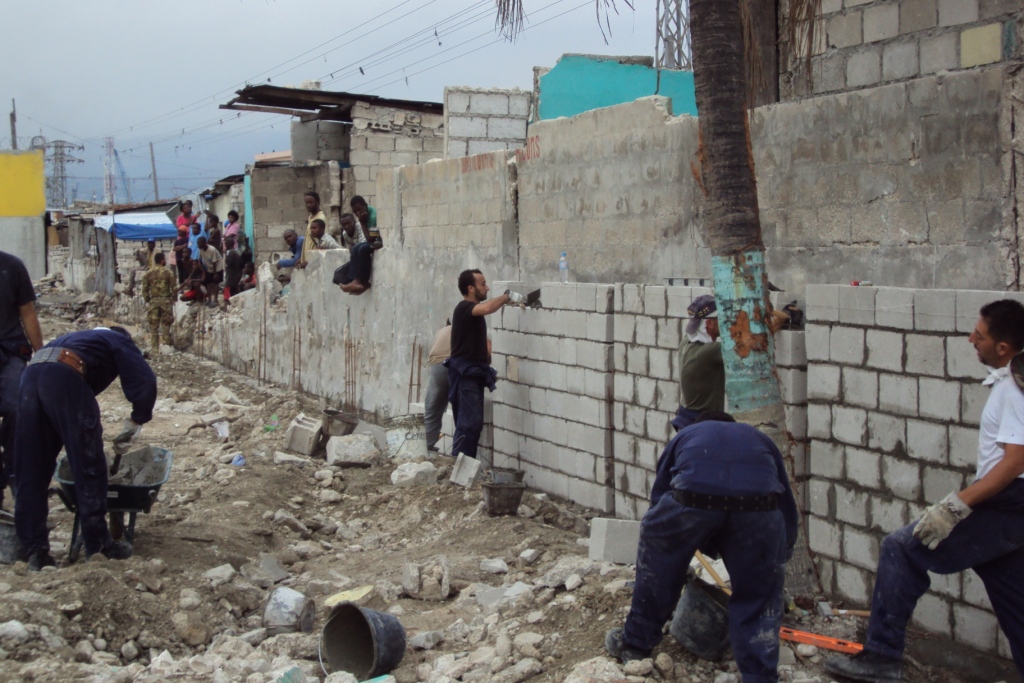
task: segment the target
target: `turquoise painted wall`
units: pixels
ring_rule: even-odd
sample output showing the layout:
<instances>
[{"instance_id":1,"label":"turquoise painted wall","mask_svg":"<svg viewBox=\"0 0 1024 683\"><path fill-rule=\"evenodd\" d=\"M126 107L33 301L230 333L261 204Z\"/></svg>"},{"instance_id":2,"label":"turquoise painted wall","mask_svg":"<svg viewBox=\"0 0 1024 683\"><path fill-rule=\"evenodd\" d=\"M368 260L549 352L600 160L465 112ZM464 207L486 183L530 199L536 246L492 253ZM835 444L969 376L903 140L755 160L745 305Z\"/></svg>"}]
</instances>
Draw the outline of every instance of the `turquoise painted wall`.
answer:
<instances>
[{"instance_id":1,"label":"turquoise painted wall","mask_svg":"<svg viewBox=\"0 0 1024 683\"><path fill-rule=\"evenodd\" d=\"M539 120L573 116L589 110L630 102L642 97L660 95L671 98L673 115L697 115L693 76L692 72L667 70L660 70L660 85L659 70L642 65L623 64L613 59L604 60L586 56L568 55L562 57L551 70L540 78Z\"/></svg>"}]
</instances>

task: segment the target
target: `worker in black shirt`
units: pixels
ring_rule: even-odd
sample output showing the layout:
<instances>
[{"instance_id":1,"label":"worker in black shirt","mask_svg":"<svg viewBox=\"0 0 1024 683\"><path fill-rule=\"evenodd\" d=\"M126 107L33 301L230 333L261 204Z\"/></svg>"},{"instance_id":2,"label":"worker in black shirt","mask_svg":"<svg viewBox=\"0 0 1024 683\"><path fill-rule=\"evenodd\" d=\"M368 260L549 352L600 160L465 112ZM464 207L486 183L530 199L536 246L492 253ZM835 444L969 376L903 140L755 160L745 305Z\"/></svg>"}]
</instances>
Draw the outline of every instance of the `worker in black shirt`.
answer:
<instances>
[{"instance_id":1,"label":"worker in black shirt","mask_svg":"<svg viewBox=\"0 0 1024 683\"><path fill-rule=\"evenodd\" d=\"M47 491L55 469L58 453L65 448L75 484L76 503L87 557L99 552L111 559L124 559L132 555L132 546L125 542L113 540L106 521L108 484L107 464L103 449L100 409L95 397L119 377L124 395L132 405L132 412L114 443L128 443L151 418L158 390L156 377L125 329L98 327L61 336L36 352L22 376L19 401L19 416L15 437L15 528L28 558L29 570L36 570L56 564L49 552Z\"/></svg>"},{"instance_id":2,"label":"worker in black shirt","mask_svg":"<svg viewBox=\"0 0 1024 683\"><path fill-rule=\"evenodd\" d=\"M491 344L487 337L487 328L484 317L496 312L509 302L518 304L526 299L523 295L509 291L488 301L489 288L483 274L477 268L461 272L457 283L464 300L456 306L452 316L451 355L445 363L449 374L449 398L455 420L452 457L461 453L476 459L478 443L483 426L483 389L495 390L496 371L491 366Z\"/></svg>"},{"instance_id":3,"label":"worker in black shirt","mask_svg":"<svg viewBox=\"0 0 1024 683\"><path fill-rule=\"evenodd\" d=\"M0 421L0 442L3 452L0 462L0 505L3 501L4 491L13 474L12 460L19 385L22 373L29 358L33 352L42 346L41 329L34 306L36 296L26 267L19 257L0 251Z\"/></svg>"}]
</instances>

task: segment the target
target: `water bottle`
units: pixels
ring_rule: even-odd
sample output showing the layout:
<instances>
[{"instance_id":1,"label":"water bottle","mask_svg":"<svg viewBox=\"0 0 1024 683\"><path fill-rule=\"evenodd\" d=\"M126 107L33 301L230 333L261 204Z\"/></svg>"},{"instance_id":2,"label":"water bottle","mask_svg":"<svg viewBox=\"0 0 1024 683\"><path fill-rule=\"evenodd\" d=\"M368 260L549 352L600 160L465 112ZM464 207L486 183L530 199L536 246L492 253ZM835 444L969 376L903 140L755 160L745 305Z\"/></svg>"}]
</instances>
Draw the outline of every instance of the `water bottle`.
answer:
<instances>
[{"instance_id":1,"label":"water bottle","mask_svg":"<svg viewBox=\"0 0 1024 683\"><path fill-rule=\"evenodd\" d=\"M560 279L561 284L568 283L569 279L569 273L567 256L566 252L562 252L558 263Z\"/></svg>"}]
</instances>

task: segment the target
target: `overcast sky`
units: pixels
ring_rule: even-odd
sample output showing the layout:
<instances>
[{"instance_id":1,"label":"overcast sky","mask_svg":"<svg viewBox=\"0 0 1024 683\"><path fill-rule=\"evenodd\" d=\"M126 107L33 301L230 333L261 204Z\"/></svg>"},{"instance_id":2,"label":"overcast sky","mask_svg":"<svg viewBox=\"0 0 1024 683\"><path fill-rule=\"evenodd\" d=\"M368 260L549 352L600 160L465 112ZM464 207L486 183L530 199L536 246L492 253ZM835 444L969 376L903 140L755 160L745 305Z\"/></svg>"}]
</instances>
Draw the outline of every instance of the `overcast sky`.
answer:
<instances>
[{"instance_id":1,"label":"overcast sky","mask_svg":"<svg viewBox=\"0 0 1024 683\"><path fill-rule=\"evenodd\" d=\"M494 32L494 0L87 0L8 3L0 30L0 149L11 146L6 121L12 97L17 100L18 136L23 148L35 134L82 144L85 163L69 166L69 195L77 188L77 198L102 198L103 137L113 136L130 180L133 201L153 199L148 143L154 142L161 198L208 186L212 180L244 170L255 154L289 148L289 117L219 110L245 82L296 85L307 79L322 79L324 89L441 102L445 85L532 89L532 66L552 66L562 53L649 55L654 51L654 0L638 0L636 12L618 0L619 15L610 15L612 33L606 46L596 21L593 0L526 0L527 30L511 45ZM126 201L118 182L118 201Z\"/></svg>"}]
</instances>

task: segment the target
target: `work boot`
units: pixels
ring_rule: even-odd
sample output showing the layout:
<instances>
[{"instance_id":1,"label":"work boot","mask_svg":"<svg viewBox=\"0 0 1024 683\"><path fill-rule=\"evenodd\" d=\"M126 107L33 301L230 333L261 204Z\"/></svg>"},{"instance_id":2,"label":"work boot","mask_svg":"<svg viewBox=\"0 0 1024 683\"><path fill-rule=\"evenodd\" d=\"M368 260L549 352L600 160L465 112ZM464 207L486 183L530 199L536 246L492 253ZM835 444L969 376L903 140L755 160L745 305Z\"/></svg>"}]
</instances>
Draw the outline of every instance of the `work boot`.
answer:
<instances>
[{"instance_id":1,"label":"work boot","mask_svg":"<svg viewBox=\"0 0 1024 683\"><path fill-rule=\"evenodd\" d=\"M32 553L28 558L28 570L36 572L41 571L42 568L47 567L56 567L56 562L50 553L44 550L40 550Z\"/></svg>"},{"instance_id":2,"label":"work boot","mask_svg":"<svg viewBox=\"0 0 1024 683\"><path fill-rule=\"evenodd\" d=\"M133 553L133 547L129 542L118 540L111 543L112 544L98 552L107 558L113 560L122 560L130 558ZM90 559L94 553L87 555L86 560Z\"/></svg>"},{"instance_id":3,"label":"work boot","mask_svg":"<svg viewBox=\"0 0 1024 683\"><path fill-rule=\"evenodd\" d=\"M902 681L902 660L887 657L865 650L852 657L831 657L826 661L825 668L826 672L846 679L868 683L887 683L893 681Z\"/></svg>"},{"instance_id":4,"label":"work boot","mask_svg":"<svg viewBox=\"0 0 1024 683\"><path fill-rule=\"evenodd\" d=\"M605 638L605 647L607 652L613 657L619 660L623 665L630 661L648 659L651 655L651 651L646 651L633 648L625 644L624 639L624 629L620 628L616 628L608 631Z\"/></svg>"}]
</instances>

